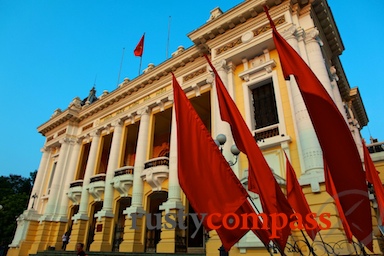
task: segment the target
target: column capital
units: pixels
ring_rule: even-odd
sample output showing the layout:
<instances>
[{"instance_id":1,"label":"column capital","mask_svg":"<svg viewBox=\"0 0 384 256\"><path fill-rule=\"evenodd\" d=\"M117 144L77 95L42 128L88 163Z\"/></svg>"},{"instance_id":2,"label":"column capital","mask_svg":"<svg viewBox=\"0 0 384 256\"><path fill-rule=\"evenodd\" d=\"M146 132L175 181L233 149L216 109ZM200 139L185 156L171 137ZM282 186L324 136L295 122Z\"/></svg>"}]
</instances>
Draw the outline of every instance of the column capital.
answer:
<instances>
[{"instance_id":1,"label":"column capital","mask_svg":"<svg viewBox=\"0 0 384 256\"><path fill-rule=\"evenodd\" d=\"M297 30L296 25L292 25L281 33L283 37L287 40L293 39L297 39L298 38L297 34Z\"/></svg>"},{"instance_id":2,"label":"column capital","mask_svg":"<svg viewBox=\"0 0 384 256\"><path fill-rule=\"evenodd\" d=\"M317 28L313 28L311 29L306 31L305 34L304 39L306 44L307 43L316 42L320 44L318 45L323 45L323 43L319 36L319 32Z\"/></svg>"},{"instance_id":3,"label":"column capital","mask_svg":"<svg viewBox=\"0 0 384 256\"><path fill-rule=\"evenodd\" d=\"M147 106L142 108L137 111L137 114L141 116L145 115L149 115L150 111L150 108Z\"/></svg>"},{"instance_id":4,"label":"column capital","mask_svg":"<svg viewBox=\"0 0 384 256\"><path fill-rule=\"evenodd\" d=\"M227 68L228 66L228 71L229 73L233 73L235 71L236 67L232 61L228 62Z\"/></svg>"},{"instance_id":5,"label":"column capital","mask_svg":"<svg viewBox=\"0 0 384 256\"><path fill-rule=\"evenodd\" d=\"M216 61L214 65L216 69L219 73L221 71L228 72L229 68L226 62L226 60L222 59L224 60L221 60L217 62Z\"/></svg>"},{"instance_id":6,"label":"column capital","mask_svg":"<svg viewBox=\"0 0 384 256\"><path fill-rule=\"evenodd\" d=\"M112 121L111 124L112 127L116 127L120 126L120 128L123 124L124 123L120 117L119 119Z\"/></svg>"},{"instance_id":7,"label":"column capital","mask_svg":"<svg viewBox=\"0 0 384 256\"><path fill-rule=\"evenodd\" d=\"M74 137L76 138L71 138L69 139L70 141L71 146L72 145L81 144L83 140L83 138L78 138Z\"/></svg>"},{"instance_id":8,"label":"column capital","mask_svg":"<svg viewBox=\"0 0 384 256\"><path fill-rule=\"evenodd\" d=\"M47 146L43 146L40 150L41 153L49 153L51 151L51 147Z\"/></svg>"},{"instance_id":9,"label":"column capital","mask_svg":"<svg viewBox=\"0 0 384 256\"><path fill-rule=\"evenodd\" d=\"M65 138L60 139L59 142L61 145L65 144L69 144L71 142L70 138L65 137Z\"/></svg>"},{"instance_id":10,"label":"column capital","mask_svg":"<svg viewBox=\"0 0 384 256\"><path fill-rule=\"evenodd\" d=\"M99 137L101 134L101 130L97 129L98 130L91 131L89 134L89 135L91 138L95 137Z\"/></svg>"}]
</instances>

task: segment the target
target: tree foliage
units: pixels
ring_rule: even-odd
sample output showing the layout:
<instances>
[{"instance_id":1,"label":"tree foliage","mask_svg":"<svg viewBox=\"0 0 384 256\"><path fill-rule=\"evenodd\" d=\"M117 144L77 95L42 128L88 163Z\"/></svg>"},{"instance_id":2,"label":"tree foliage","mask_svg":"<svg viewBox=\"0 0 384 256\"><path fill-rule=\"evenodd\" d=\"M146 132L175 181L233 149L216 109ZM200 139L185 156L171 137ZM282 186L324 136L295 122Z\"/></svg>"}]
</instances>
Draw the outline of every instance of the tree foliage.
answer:
<instances>
[{"instance_id":1,"label":"tree foliage","mask_svg":"<svg viewBox=\"0 0 384 256\"><path fill-rule=\"evenodd\" d=\"M0 204L4 208L0 210L0 245L7 245L11 243L17 224L16 219L27 207L34 180L36 176L37 171L35 171L30 173L30 177L26 178L19 175L0 176Z\"/></svg>"}]
</instances>

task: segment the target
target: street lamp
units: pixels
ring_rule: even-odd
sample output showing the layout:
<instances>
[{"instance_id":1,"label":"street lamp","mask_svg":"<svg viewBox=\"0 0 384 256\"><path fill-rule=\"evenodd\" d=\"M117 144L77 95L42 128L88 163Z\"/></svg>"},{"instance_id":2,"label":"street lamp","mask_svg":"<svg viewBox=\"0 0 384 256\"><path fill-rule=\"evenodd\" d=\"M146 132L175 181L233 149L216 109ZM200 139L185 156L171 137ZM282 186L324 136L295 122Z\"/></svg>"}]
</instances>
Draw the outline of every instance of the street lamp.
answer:
<instances>
[{"instance_id":1,"label":"street lamp","mask_svg":"<svg viewBox=\"0 0 384 256\"><path fill-rule=\"evenodd\" d=\"M219 148L222 153L223 153L223 147L227 140L226 136L223 134L218 134L216 137L216 139L214 141ZM231 167L232 166L236 164L238 160L238 155L240 154L240 150L238 149L236 145L232 145L230 149L230 150L233 155L235 159L233 162L232 160L228 161L228 163Z\"/></svg>"},{"instance_id":2,"label":"street lamp","mask_svg":"<svg viewBox=\"0 0 384 256\"><path fill-rule=\"evenodd\" d=\"M239 154L240 154L240 151L235 144L231 146L230 150L234 157L234 161L231 160L227 163L231 166L235 165L237 163ZM215 137L217 138L214 140L216 144L219 148L222 154L223 152L223 147L227 140L226 136L223 134L219 134ZM217 250L219 250L219 256L228 256L229 254L230 253L226 252L222 244L221 247Z\"/></svg>"}]
</instances>

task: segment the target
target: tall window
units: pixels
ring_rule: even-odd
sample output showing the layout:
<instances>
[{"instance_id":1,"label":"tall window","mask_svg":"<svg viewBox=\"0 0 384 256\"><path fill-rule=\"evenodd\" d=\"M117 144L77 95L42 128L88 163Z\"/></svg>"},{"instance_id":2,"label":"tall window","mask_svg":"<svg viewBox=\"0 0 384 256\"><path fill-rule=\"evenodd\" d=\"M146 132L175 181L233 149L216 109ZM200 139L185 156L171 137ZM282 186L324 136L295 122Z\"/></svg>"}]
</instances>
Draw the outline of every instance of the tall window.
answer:
<instances>
[{"instance_id":1,"label":"tall window","mask_svg":"<svg viewBox=\"0 0 384 256\"><path fill-rule=\"evenodd\" d=\"M138 121L133 124L128 125L125 129L125 138L124 151L124 156L122 160L121 166L134 166L136 150L138 134L139 130L140 121Z\"/></svg>"},{"instance_id":2,"label":"tall window","mask_svg":"<svg viewBox=\"0 0 384 256\"><path fill-rule=\"evenodd\" d=\"M278 114L273 84L271 81L266 84L257 87L252 90L254 112L255 128L256 130L268 126L279 123Z\"/></svg>"},{"instance_id":3,"label":"tall window","mask_svg":"<svg viewBox=\"0 0 384 256\"><path fill-rule=\"evenodd\" d=\"M88 160L91 143L91 142L84 144L83 143L80 159L77 173L76 180L80 180L84 179L84 177L86 169L87 162Z\"/></svg>"},{"instance_id":4,"label":"tall window","mask_svg":"<svg viewBox=\"0 0 384 256\"><path fill-rule=\"evenodd\" d=\"M99 160L99 164L97 172L96 171L97 174L106 173L107 169L110 152L112 141L113 133L109 133L111 134L104 135L102 138L102 142L101 153Z\"/></svg>"}]
</instances>

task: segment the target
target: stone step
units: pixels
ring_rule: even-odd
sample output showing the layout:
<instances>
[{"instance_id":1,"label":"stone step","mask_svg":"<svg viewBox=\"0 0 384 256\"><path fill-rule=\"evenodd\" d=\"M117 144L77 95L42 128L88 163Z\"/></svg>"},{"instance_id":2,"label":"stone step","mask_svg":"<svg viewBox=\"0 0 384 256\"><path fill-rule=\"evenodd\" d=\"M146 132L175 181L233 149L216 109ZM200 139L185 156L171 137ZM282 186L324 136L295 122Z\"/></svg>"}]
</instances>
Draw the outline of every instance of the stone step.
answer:
<instances>
[{"instance_id":1,"label":"stone step","mask_svg":"<svg viewBox=\"0 0 384 256\"><path fill-rule=\"evenodd\" d=\"M87 252L87 256L169 256L181 256L185 255L192 256L205 256L205 253L176 253L172 254L162 253L141 253L111 252ZM36 254L31 254L28 256L72 256L76 255L76 251L56 251L48 250L50 251L39 252Z\"/></svg>"}]
</instances>

